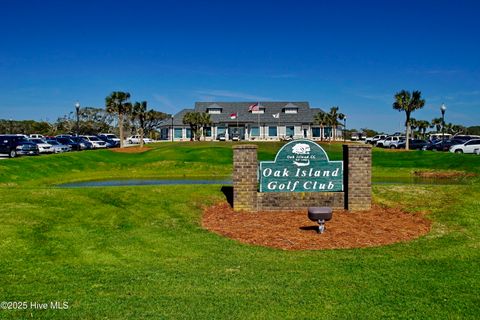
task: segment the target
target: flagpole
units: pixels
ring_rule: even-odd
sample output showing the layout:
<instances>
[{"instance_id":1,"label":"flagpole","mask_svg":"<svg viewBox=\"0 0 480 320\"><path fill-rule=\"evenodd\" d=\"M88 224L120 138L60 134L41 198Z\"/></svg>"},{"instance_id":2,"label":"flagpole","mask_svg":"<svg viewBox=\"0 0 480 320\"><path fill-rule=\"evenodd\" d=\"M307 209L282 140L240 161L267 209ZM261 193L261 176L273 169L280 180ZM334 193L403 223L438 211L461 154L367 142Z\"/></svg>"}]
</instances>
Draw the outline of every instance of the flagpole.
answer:
<instances>
[{"instance_id":1,"label":"flagpole","mask_svg":"<svg viewBox=\"0 0 480 320\"><path fill-rule=\"evenodd\" d=\"M277 126L279 141L280 139L280 113L277 113L278 117L277 119L278 121Z\"/></svg>"},{"instance_id":2,"label":"flagpole","mask_svg":"<svg viewBox=\"0 0 480 320\"><path fill-rule=\"evenodd\" d=\"M262 130L260 126L260 115L259 111L260 107L260 104L257 100L257 109L258 107L257 116L258 123L259 133L259 139L262 138L261 132Z\"/></svg>"}]
</instances>

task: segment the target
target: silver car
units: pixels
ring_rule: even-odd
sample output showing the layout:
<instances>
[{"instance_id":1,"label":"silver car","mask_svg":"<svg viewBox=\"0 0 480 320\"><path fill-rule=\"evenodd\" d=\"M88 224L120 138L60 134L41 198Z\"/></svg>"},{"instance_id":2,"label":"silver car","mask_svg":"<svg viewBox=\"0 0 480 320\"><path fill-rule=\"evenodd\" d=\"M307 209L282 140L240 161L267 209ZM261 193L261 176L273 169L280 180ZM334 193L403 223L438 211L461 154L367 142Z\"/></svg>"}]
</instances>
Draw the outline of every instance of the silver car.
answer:
<instances>
[{"instance_id":1,"label":"silver car","mask_svg":"<svg viewBox=\"0 0 480 320\"><path fill-rule=\"evenodd\" d=\"M53 146L52 147L54 153L61 153L71 151L71 146L65 145L62 144L55 140L47 140L47 144L48 143Z\"/></svg>"}]
</instances>

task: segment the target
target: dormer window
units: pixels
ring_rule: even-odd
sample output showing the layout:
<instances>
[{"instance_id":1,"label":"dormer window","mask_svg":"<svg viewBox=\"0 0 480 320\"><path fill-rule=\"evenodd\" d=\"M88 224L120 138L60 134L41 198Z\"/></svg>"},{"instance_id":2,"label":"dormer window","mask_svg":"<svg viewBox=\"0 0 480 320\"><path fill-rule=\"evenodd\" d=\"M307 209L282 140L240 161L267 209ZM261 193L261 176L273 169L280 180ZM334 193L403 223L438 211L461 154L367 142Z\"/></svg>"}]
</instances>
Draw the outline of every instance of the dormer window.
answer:
<instances>
[{"instance_id":1,"label":"dormer window","mask_svg":"<svg viewBox=\"0 0 480 320\"><path fill-rule=\"evenodd\" d=\"M254 114L264 114L265 112L265 108L260 107L258 110L252 110L251 113Z\"/></svg>"},{"instance_id":2,"label":"dormer window","mask_svg":"<svg viewBox=\"0 0 480 320\"><path fill-rule=\"evenodd\" d=\"M222 108L207 108L207 113L210 114L221 114L222 112Z\"/></svg>"},{"instance_id":3,"label":"dormer window","mask_svg":"<svg viewBox=\"0 0 480 320\"><path fill-rule=\"evenodd\" d=\"M297 114L298 112L298 108L286 107L288 108L284 108L284 113L287 114Z\"/></svg>"}]
</instances>

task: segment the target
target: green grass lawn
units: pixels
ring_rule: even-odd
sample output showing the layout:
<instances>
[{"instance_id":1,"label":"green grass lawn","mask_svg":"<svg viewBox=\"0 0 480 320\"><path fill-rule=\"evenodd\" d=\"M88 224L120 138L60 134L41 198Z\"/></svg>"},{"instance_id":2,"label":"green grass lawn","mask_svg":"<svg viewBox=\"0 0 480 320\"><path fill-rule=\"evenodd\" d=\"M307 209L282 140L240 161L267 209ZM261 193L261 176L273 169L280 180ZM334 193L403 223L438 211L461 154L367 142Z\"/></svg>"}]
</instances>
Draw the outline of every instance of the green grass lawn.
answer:
<instances>
[{"instance_id":1,"label":"green grass lawn","mask_svg":"<svg viewBox=\"0 0 480 320\"><path fill-rule=\"evenodd\" d=\"M54 186L62 182L123 178L191 177L199 176L229 177L232 167L232 145L228 143L163 143L142 154L121 154L105 150L0 161L0 301L20 301L46 303L53 301L69 302L66 310L0 310L0 319L32 318L37 319L113 319L172 318L200 319L225 318L243 319L354 318L480 319L480 181L477 177L462 185L374 185L374 200L388 206L399 206L408 211L427 211L433 223L432 231L427 235L411 242L366 249L289 252L242 244L203 230L200 225L202 207L225 199L218 185L192 186L154 186L62 189ZM373 155L374 177L410 176L414 170L458 170L480 174L480 156L429 152L393 152L375 149ZM272 159L281 145L277 143L259 143L259 159ZM331 159L341 159L341 146L327 143L325 147Z\"/></svg>"}]
</instances>

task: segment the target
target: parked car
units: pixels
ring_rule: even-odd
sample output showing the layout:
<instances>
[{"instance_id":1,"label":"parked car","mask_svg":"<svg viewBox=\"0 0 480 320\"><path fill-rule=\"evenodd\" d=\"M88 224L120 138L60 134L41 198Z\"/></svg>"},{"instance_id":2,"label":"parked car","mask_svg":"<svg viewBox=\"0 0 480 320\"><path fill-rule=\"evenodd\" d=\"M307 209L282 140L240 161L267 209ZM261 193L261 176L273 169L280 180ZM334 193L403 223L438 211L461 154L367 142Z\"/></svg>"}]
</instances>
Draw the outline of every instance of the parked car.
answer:
<instances>
[{"instance_id":1,"label":"parked car","mask_svg":"<svg viewBox=\"0 0 480 320\"><path fill-rule=\"evenodd\" d=\"M450 147L450 152L461 153L474 153L477 148L480 148L480 139L473 139L461 144L457 144Z\"/></svg>"},{"instance_id":2,"label":"parked car","mask_svg":"<svg viewBox=\"0 0 480 320\"><path fill-rule=\"evenodd\" d=\"M366 136L364 134L358 133L352 133L351 137L351 141L361 141L366 140Z\"/></svg>"},{"instance_id":3,"label":"parked car","mask_svg":"<svg viewBox=\"0 0 480 320\"><path fill-rule=\"evenodd\" d=\"M101 139L102 141L106 142L106 147L109 148L115 148L120 146L120 140L113 140L108 138L104 135L98 135L97 137Z\"/></svg>"},{"instance_id":4,"label":"parked car","mask_svg":"<svg viewBox=\"0 0 480 320\"><path fill-rule=\"evenodd\" d=\"M371 138L367 138L365 141L365 143L369 143L373 145L376 145L376 142L379 140L385 139L388 136L386 135L377 135Z\"/></svg>"},{"instance_id":5,"label":"parked car","mask_svg":"<svg viewBox=\"0 0 480 320\"><path fill-rule=\"evenodd\" d=\"M23 141L19 143L16 149L18 155L39 155L39 150L38 146L34 143L29 141Z\"/></svg>"},{"instance_id":6,"label":"parked car","mask_svg":"<svg viewBox=\"0 0 480 320\"><path fill-rule=\"evenodd\" d=\"M403 140L405 140L405 137L401 136L389 136L385 138L385 139L377 141L376 145L380 147L389 148L392 144L394 149L398 143Z\"/></svg>"},{"instance_id":7,"label":"parked car","mask_svg":"<svg viewBox=\"0 0 480 320\"><path fill-rule=\"evenodd\" d=\"M88 150L93 149L93 144L89 141L81 137L74 136L69 138L70 139L76 143L77 143L80 145L80 149L83 150Z\"/></svg>"},{"instance_id":8,"label":"parked car","mask_svg":"<svg viewBox=\"0 0 480 320\"><path fill-rule=\"evenodd\" d=\"M221 141L225 141L226 140L226 136L225 133L221 133L217 135L217 140Z\"/></svg>"},{"instance_id":9,"label":"parked car","mask_svg":"<svg viewBox=\"0 0 480 320\"><path fill-rule=\"evenodd\" d=\"M61 153L71 151L71 147L67 145L62 144L56 140L52 139L50 139L46 142L52 145L53 152L56 153Z\"/></svg>"},{"instance_id":10,"label":"parked car","mask_svg":"<svg viewBox=\"0 0 480 320\"><path fill-rule=\"evenodd\" d=\"M413 140L409 140L409 149L414 150L423 150L423 149L428 143L427 141L418 139L411 139ZM406 140L402 140L404 141L399 142L397 146L397 149L402 149L406 148Z\"/></svg>"},{"instance_id":11,"label":"parked car","mask_svg":"<svg viewBox=\"0 0 480 320\"><path fill-rule=\"evenodd\" d=\"M140 135L134 135L127 138L127 142L131 144L139 144L141 139ZM144 143L152 143L153 141L151 139L147 138L144 137L143 139Z\"/></svg>"},{"instance_id":12,"label":"parked car","mask_svg":"<svg viewBox=\"0 0 480 320\"><path fill-rule=\"evenodd\" d=\"M457 135L453 137L454 139L461 140L465 142L466 142L473 139L480 139L480 136L476 135Z\"/></svg>"},{"instance_id":13,"label":"parked car","mask_svg":"<svg viewBox=\"0 0 480 320\"><path fill-rule=\"evenodd\" d=\"M103 140L102 138L104 138L110 140L116 141L118 144L118 145L120 144L120 140L115 134L107 133L101 133L97 135L97 136Z\"/></svg>"},{"instance_id":14,"label":"parked car","mask_svg":"<svg viewBox=\"0 0 480 320\"><path fill-rule=\"evenodd\" d=\"M99 138L95 136L80 136L83 138L91 143L92 143L94 149L102 148L106 148L106 142L103 141Z\"/></svg>"},{"instance_id":15,"label":"parked car","mask_svg":"<svg viewBox=\"0 0 480 320\"><path fill-rule=\"evenodd\" d=\"M74 137L74 136L67 134L60 134L62 135L58 135L54 137L50 137L54 139L57 138L70 138Z\"/></svg>"},{"instance_id":16,"label":"parked car","mask_svg":"<svg viewBox=\"0 0 480 320\"><path fill-rule=\"evenodd\" d=\"M450 147L453 145L458 144L462 144L464 141L457 139L448 139L448 140L441 141L443 140L438 140L430 141L423 149L423 150L442 151L449 151Z\"/></svg>"},{"instance_id":17,"label":"parked car","mask_svg":"<svg viewBox=\"0 0 480 320\"><path fill-rule=\"evenodd\" d=\"M40 134L31 134L30 133L29 138L38 139L45 139L45 136L44 136Z\"/></svg>"},{"instance_id":18,"label":"parked car","mask_svg":"<svg viewBox=\"0 0 480 320\"><path fill-rule=\"evenodd\" d=\"M39 150L39 153L53 153L52 145L48 143L44 140L39 138L30 138L29 140L37 145Z\"/></svg>"},{"instance_id":19,"label":"parked car","mask_svg":"<svg viewBox=\"0 0 480 320\"><path fill-rule=\"evenodd\" d=\"M7 154L10 158L14 158L18 155L39 155L39 150L37 145L33 143L28 141L24 136L8 135L0 135L0 154Z\"/></svg>"},{"instance_id":20,"label":"parked car","mask_svg":"<svg viewBox=\"0 0 480 320\"><path fill-rule=\"evenodd\" d=\"M60 144L67 145L71 147L71 150L78 151L82 150L80 143L76 142L70 137L57 137L55 140L59 142Z\"/></svg>"}]
</instances>

